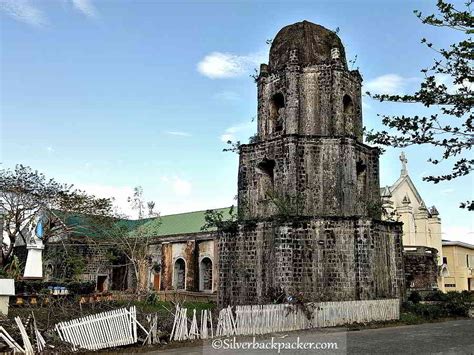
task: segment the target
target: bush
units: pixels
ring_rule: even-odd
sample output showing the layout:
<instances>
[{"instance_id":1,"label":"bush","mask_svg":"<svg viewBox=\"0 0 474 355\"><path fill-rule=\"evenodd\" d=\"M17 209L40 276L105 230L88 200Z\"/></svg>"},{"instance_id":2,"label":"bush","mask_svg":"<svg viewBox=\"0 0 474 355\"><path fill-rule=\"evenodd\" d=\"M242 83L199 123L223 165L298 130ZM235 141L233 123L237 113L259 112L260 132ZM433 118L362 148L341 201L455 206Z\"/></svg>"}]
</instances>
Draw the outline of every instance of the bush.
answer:
<instances>
[{"instance_id":1,"label":"bush","mask_svg":"<svg viewBox=\"0 0 474 355\"><path fill-rule=\"evenodd\" d=\"M426 320L431 320L448 317L449 315L441 304L428 304L407 302L403 306L403 310L408 313L421 317Z\"/></svg>"},{"instance_id":2,"label":"bush","mask_svg":"<svg viewBox=\"0 0 474 355\"><path fill-rule=\"evenodd\" d=\"M414 292L411 292L408 298L408 302L409 301L415 304L419 303L422 299L421 295L416 291L412 291Z\"/></svg>"},{"instance_id":3,"label":"bush","mask_svg":"<svg viewBox=\"0 0 474 355\"><path fill-rule=\"evenodd\" d=\"M87 282L73 282L65 283L64 285L69 291L72 294L81 295L94 293L96 285L95 282L89 281Z\"/></svg>"},{"instance_id":4,"label":"bush","mask_svg":"<svg viewBox=\"0 0 474 355\"><path fill-rule=\"evenodd\" d=\"M405 324L419 324L424 322L425 320L424 318L419 315L418 315L411 313L401 313L400 316L400 322L404 323Z\"/></svg>"},{"instance_id":5,"label":"bush","mask_svg":"<svg viewBox=\"0 0 474 355\"><path fill-rule=\"evenodd\" d=\"M434 291L427 294L424 298L425 301L445 301L446 299L446 294L441 291L437 290L438 291Z\"/></svg>"},{"instance_id":6,"label":"bush","mask_svg":"<svg viewBox=\"0 0 474 355\"><path fill-rule=\"evenodd\" d=\"M474 294L468 291L443 293L440 291L436 291L427 295L424 299L425 302L433 302L431 303L420 303L419 294L417 296L414 291L409 298L409 302L404 303L402 307L404 311L423 318L429 320L452 317L463 317L468 316L469 309L474 303Z\"/></svg>"}]
</instances>

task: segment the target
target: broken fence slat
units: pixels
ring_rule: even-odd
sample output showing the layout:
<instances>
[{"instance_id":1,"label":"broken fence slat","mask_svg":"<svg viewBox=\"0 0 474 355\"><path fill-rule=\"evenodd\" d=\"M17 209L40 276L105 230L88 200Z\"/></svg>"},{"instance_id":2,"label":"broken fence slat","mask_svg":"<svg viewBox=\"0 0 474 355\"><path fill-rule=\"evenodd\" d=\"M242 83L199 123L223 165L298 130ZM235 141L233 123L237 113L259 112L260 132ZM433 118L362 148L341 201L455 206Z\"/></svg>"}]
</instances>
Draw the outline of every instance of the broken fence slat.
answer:
<instances>
[{"instance_id":1,"label":"broken fence slat","mask_svg":"<svg viewBox=\"0 0 474 355\"><path fill-rule=\"evenodd\" d=\"M63 322L56 324L55 328L61 340L71 343L74 351L78 348L93 350L97 350L112 347L132 344L137 341L137 325L146 332L149 332L136 320L136 307L131 307L129 311L125 308L88 316L72 320L68 322Z\"/></svg>"},{"instance_id":2,"label":"broken fence slat","mask_svg":"<svg viewBox=\"0 0 474 355\"><path fill-rule=\"evenodd\" d=\"M20 331L24 345L24 349L26 354L34 354L34 350L32 346L29 338L25 328L20 318L19 317L15 317L15 321Z\"/></svg>"},{"instance_id":3,"label":"broken fence slat","mask_svg":"<svg viewBox=\"0 0 474 355\"><path fill-rule=\"evenodd\" d=\"M13 346L15 348L20 352L25 353L25 351L10 335L3 327L4 326L0 326L0 334L5 340L6 341L8 340Z\"/></svg>"}]
</instances>

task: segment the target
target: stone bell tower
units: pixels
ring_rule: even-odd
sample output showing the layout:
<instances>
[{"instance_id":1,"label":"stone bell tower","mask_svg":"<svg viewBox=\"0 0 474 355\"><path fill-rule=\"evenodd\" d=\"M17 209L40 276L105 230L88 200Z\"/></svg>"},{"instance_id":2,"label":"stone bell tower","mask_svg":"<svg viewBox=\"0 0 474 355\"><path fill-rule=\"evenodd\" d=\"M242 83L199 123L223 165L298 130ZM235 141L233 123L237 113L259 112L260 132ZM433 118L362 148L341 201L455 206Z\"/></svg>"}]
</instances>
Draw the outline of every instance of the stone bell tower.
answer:
<instances>
[{"instance_id":1,"label":"stone bell tower","mask_svg":"<svg viewBox=\"0 0 474 355\"><path fill-rule=\"evenodd\" d=\"M335 33L319 25L304 21L285 27L279 31L271 46L268 64L261 64L258 80L258 132L256 142L241 146L238 181L239 228L237 232L224 234L219 242L220 262L219 301L221 305L271 302L275 294L295 295L302 294L305 299L316 301L329 300L334 301L399 297L403 289L401 229L399 224L380 221L381 213L379 178L378 150L362 143L361 83L362 79L358 71L352 71L347 68L344 47Z\"/></svg>"},{"instance_id":2,"label":"stone bell tower","mask_svg":"<svg viewBox=\"0 0 474 355\"><path fill-rule=\"evenodd\" d=\"M380 206L378 150L362 144L361 83L362 79L358 71L350 71L347 67L344 48L338 36L333 32L321 26L305 21L283 28L277 35L272 44L268 66L262 63L258 80L258 143L241 147L238 194L240 214L245 220L278 214L275 204L270 203L272 199L284 199L295 214L303 216L369 216L380 218L378 206Z\"/></svg>"}]
</instances>

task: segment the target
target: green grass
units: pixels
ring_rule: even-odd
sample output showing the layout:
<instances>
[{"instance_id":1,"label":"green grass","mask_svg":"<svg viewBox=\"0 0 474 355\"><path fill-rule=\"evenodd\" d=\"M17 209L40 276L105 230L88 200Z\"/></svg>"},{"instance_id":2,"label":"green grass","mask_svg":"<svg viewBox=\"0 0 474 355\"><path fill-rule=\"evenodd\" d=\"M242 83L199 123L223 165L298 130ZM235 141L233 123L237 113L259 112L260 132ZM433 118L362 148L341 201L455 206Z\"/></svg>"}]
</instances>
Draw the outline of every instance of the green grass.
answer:
<instances>
[{"instance_id":1,"label":"green grass","mask_svg":"<svg viewBox=\"0 0 474 355\"><path fill-rule=\"evenodd\" d=\"M127 306L132 305L138 307L136 308L145 313L156 313L165 314L174 313L175 306L171 302L167 301L149 301L116 301L116 304L120 306ZM202 310L212 310L216 308L216 304L212 303L204 302L184 302L181 306L188 309L189 312L195 309L198 314Z\"/></svg>"},{"instance_id":2,"label":"green grass","mask_svg":"<svg viewBox=\"0 0 474 355\"><path fill-rule=\"evenodd\" d=\"M425 323L428 321L427 319L419 315L411 313L402 313L401 312L399 321L401 324L405 324L409 325Z\"/></svg>"}]
</instances>

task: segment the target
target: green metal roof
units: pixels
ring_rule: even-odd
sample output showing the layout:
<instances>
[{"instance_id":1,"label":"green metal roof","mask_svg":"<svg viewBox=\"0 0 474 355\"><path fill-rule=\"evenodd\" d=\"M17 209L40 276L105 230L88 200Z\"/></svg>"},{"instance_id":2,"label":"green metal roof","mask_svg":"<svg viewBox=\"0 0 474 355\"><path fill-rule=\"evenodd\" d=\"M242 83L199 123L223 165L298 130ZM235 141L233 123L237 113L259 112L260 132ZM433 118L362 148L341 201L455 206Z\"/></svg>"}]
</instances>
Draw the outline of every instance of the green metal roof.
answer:
<instances>
[{"instance_id":1,"label":"green metal roof","mask_svg":"<svg viewBox=\"0 0 474 355\"><path fill-rule=\"evenodd\" d=\"M132 236L137 235L138 228L141 235L156 236L161 236L185 234L202 232L201 228L205 225L205 214L206 210L183 213L163 216L138 220L116 219L113 221L113 225L119 228L123 228ZM63 222L72 228L72 234L78 237L83 236L87 236L93 238L98 238L107 236L103 233L110 225L110 218L105 225L97 216L90 216L79 214L66 214L63 216ZM224 220L229 220L233 217L230 214L231 207L215 209L213 210L217 212L221 212ZM211 228L206 231L212 231L216 228Z\"/></svg>"},{"instance_id":2,"label":"green metal roof","mask_svg":"<svg viewBox=\"0 0 474 355\"><path fill-rule=\"evenodd\" d=\"M205 216L206 210L198 211L176 214L163 216L148 221L141 225L140 229L148 235L157 236L162 236L195 233L202 232L201 228L205 223ZM229 213L231 207L215 209L216 212L221 212L223 216L224 220L228 220L232 217ZM211 228L207 231L215 230L215 228Z\"/></svg>"}]
</instances>

